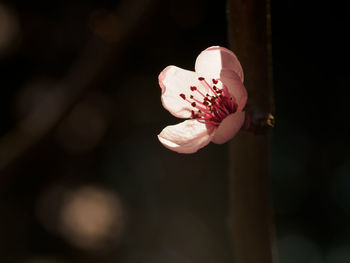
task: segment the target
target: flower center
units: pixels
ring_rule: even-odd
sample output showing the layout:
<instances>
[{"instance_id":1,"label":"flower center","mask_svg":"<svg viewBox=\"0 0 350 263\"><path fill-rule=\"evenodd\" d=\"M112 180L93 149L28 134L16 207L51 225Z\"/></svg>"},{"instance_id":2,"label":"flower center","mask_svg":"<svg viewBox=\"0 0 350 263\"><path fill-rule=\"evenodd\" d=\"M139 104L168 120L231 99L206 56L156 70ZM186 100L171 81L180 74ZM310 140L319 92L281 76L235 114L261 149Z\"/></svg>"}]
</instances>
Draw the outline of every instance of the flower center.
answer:
<instances>
[{"instance_id":1,"label":"flower center","mask_svg":"<svg viewBox=\"0 0 350 263\"><path fill-rule=\"evenodd\" d=\"M198 79L203 87L206 87L208 90L208 94L204 94L195 86L191 86L190 89L191 93L188 98L184 93L179 94L181 98L185 100L190 103L193 108L191 116L192 119L197 119L199 122L215 126L219 126L222 120L231 114L237 112L237 105L234 100L236 100L229 93L226 86L222 82L222 89L215 86L220 81L217 79L212 79L212 86L203 77L199 77ZM201 99L197 99L199 94Z\"/></svg>"}]
</instances>

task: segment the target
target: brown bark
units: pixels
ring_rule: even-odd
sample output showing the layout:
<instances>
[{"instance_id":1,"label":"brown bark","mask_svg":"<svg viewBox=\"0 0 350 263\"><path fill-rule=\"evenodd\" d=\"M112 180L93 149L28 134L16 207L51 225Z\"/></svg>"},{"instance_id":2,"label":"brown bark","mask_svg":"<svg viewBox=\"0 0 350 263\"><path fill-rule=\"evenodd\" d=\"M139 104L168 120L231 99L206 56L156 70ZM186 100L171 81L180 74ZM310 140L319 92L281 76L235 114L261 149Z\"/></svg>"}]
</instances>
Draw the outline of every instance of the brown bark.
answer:
<instances>
[{"instance_id":1,"label":"brown bark","mask_svg":"<svg viewBox=\"0 0 350 263\"><path fill-rule=\"evenodd\" d=\"M270 193L269 164L269 136L268 132L261 134L242 132L229 144L229 159L230 163L229 176L230 183L229 187L230 193L230 221L235 263L269 263L277 261L274 246L274 230L272 222ZM271 59L269 2L262 0L228 0L228 22L229 26L228 35L231 47L241 61L245 74L245 85L248 91L248 109L254 115L265 115L273 111L272 72Z\"/></svg>"}]
</instances>

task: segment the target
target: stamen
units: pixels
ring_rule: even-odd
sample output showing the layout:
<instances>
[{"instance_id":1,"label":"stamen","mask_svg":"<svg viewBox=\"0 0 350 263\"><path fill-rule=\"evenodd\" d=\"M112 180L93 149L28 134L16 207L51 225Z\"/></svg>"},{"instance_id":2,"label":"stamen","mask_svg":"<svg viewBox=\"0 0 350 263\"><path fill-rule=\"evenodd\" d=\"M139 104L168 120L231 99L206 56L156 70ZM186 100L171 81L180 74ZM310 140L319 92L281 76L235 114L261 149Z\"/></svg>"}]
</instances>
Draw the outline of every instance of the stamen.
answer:
<instances>
[{"instance_id":1,"label":"stamen","mask_svg":"<svg viewBox=\"0 0 350 263\"><path fill-rule=\"evenodd\" d=\"M214 95L216 95L216 92L215 91L208 83L203 77L199 77L201 78L197 78L202 82L200 83L205 84L202 86L204 86L211 90Z\"/></svg>"},{"instance_id":2,"label":"stamen","mask_svg":"<svg viewBox=\"0 0 350 263\"><path fill-rule=\"evenodd\" d=\"M229 92L228 91L227 87L224 85L223 86L223 92L226 97L231 97Z\"/></svg>"},{"instance_id":3,"label":"stamen","mask_svg":"<svg viewBox=\"0 0 350 263\"><path fill-rule=\"evenodd\" d=\"M204 87L211 91L205 95L195 86L190 86L190 90L193 92L197 92L203 97L202 101L198 99L193 95L189 95L189 100L184 93L179 94L181 98L187 101L190 105L196 109L191 111L191 118L208 125L219 126L222 120L231 114L237 111L237 106L235 98L230 95L226 86L223 83L222 88L218 88L215 84L219 83L219 79L212 79L213 85L211 85L206 81L204 77L199 77L198 79ZM212 95L208 94L212 92Z\"/></svg>"},{"instance_id":4,"label":"stamen","mask_svg":"<svg viewBox=\"0 0 350 263\"><path fill-rule=\"evenodd\" d=\"M205 96L199 89L196 88L198 87L192 86L190 87L191 91L197 91L202 97L206 97Z\"/></svg>"}]
</instances>

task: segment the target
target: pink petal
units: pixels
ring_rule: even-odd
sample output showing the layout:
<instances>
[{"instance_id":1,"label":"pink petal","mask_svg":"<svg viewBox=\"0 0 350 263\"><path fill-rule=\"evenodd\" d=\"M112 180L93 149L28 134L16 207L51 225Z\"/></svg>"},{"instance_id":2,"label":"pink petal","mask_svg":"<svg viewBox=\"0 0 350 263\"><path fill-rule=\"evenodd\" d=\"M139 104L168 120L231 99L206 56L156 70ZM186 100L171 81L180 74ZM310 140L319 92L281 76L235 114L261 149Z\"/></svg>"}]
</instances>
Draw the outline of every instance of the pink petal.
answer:
<instances>
[{"instance_id":1,"label":"pink petal","mask_svg":"<svg viewBox=\"0 0 350 263\"><path fill-rule=\"evenodd\" d=\"M158 136L158 138L163 145L169 149L175 151L179 153L193 153L197 151L201 148L207 145L211 140L213 132L215 128L208 128L205 124L201 123L196 120L187 120L183 122L176 125L168 126L162 130L162 131Z\"/></svg>"},{"instance_id":2,"label":"pink petal","mask_svg":"<svg viewBox=\"0 0 350 263\"><path fill-rule=\"evenodd\" d=\"M220 79L228 89L229 93L234 97L238 105L238 111L240 111L245 107L247 100L248 95L246 89L238 75L233 71L231 70L223 70L221 73Z\"/></svg>"},{"instance_id":3,"label":"pink petal","mask_svg":"<svg viewBox=\"0 0 350 263\"><path fill-rule=\"evenodd\" d=\"M241 65L239 61L233 52L225 48L217 46L213 46L208 48L200 53L196 61L195 66L195 70L198 75L199 76L207 78L210 80L213 78L220 78L221 70L231 70L237 73L237 74L243 83L243 71Z\"/></svg>"},{"instance_id":4,"label":"pink petal","mask_svg":"<svg viewBox=\"0 0 350 263\"><path fill-rule=\"evenodd\" d=\"M223 120L215 131L212 141L213 142L217 144L222 144L228 141L233 138L235 134L239 131L243 124L244 123L245 113L241 111L229 115Z\"/></svg>"},{"instance_id":5,"label":"pink petal","mask_svg":"<svg viewBox=\"0 0 350 263\"><path fill-rule=\"evenodd\" d=\"M190 118L192 108L191 104L180 97L180 94L185 94L188 99L191 93L190 87L195 86L200 87L197 74L194 72L182 69L175 66L169 66L160 73L159 78L159 84L162 90L161 100L163 105L170 113L179 118Z\"/></svg>"}]
</instances>

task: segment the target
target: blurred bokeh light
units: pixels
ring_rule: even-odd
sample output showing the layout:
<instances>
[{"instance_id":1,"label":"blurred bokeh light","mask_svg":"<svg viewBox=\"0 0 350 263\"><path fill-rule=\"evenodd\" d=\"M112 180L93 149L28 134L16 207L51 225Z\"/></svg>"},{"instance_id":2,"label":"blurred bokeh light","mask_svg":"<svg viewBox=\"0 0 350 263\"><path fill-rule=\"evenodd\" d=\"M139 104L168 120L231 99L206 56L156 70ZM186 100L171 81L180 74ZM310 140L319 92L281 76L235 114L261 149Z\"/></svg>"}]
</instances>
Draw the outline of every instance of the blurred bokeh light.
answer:
<instances>
[{"instance_id":1,"label":"blurred bokeh light","mask_svg":"<svg viewBox=\"0 0 350 263\"><path fill-rule=\"evenodd\" d=\"M15 9L9 5L0 2L0 58L4 56L12 53L18 46L20 41L21 35L21 31L19 18L17 13Z\"/></svg>"},{"instance_id":2,"label":"blurred bokeh light","mask_svg":"<svg viewBox=\"0 0 350 263\"><path fill-rule=\"evenodd\" d=\"M61 88L56 84L56 80L44 77L31 81L20 90L15 98L13 111L14 117L18 123L19 128L25 133L33 135L38 135L50 128L57 118L62 110L63 96Z\"/></svg>"},{"instance_id":3,"label":"blurred bokeh light","mask_svg":"<svg viewBox=\"0 0 350 263\"><path fill-rule=\"evenodd\" d=\"M27 118L32 114L39 111L43 116L46 114L46 110L50 112L49 108L51 105L55 105L56 96L55 91L58 89L54 87L57 80L47 77L43 77L36 79L32 80L25 85L17 94L14 101L14 106L13 111L14 117L18 123L19 122ZM45 104L45 106L41 106L41 104ZM45 108L45 111L41 110Z\"/></svg>"},{"instance_id":4,"label":"blurred bokeh light","mask_svg":"<svg viewBox=\"0 0 350 263\"><path fill-rule=\"evenodd\" d=\"M97 146L105 134L108 126L108 121L106 116L103 111L96 106L88 103L83 102L74 106L72 110L64 120L58 129L57 135L57 139L59 143L67 152L72 153L81 153L92 149Z\"/></svg>"},{"instance_id":5,"label":"blurred bokeh light","mask_svg":"<svg viewBox=\"0 0 350 263\"><path fill-rule=\"evenodd\" d=\"M77 247L85 249L108 249L117 245L125 227L125 211L123 207L122 202L116 194L104 189L93 186L70 187L60 186L55 186L45 191L40 197L37 208L37 213L38 217L45 227L50 231L60 235L71 244Z\"/></svg>"},{"instance_id":6,"label":"blurred bokeh light","mask_svg":"<svg viewBox=\"0 0 350 263\"><path fill-rule=\"evenodd\" d=\"M114 43L118 42L119 39L120 41L122 27L115 13L112 12L108 10L102 9L98 9L100 10L95 10L92 14L90 18L90 28L93 33L100 38L109 43Z\"/></svg>"}]
</instances>

